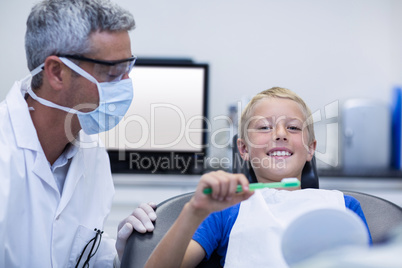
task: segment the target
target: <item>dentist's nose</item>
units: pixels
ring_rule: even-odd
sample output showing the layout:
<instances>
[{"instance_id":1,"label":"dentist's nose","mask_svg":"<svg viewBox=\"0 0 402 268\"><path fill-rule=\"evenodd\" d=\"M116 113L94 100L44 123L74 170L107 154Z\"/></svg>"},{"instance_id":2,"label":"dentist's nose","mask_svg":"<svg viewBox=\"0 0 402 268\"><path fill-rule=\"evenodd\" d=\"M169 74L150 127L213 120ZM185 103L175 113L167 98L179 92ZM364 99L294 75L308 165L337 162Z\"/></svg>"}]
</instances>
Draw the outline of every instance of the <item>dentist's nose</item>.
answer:
<instances>
[{"instance_id":1,"label":"dentist's nose","mask_svg":"<svg viewBox=\"0 0 402 268\"><path fill-rule=\"evenodd\" d=\"M130 78L129 77L129 73L125 73L122 77L122 80Z\"/></svg>"}]
</instances>

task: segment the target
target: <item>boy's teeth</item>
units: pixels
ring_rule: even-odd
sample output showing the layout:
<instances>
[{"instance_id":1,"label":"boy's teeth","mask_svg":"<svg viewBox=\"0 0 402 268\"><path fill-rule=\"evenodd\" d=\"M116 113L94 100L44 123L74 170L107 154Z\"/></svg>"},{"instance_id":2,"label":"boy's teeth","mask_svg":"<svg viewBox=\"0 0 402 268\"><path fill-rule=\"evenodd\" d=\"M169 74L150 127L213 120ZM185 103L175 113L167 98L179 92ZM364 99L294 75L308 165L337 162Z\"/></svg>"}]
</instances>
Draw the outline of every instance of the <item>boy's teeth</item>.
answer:
<instances>
[{"instance_id":1,"label":"boy's teeth","mask_svg":"<svg viewBox=\"0 0 402 268\"><path fill-rule=\"evenodd\" d=\"M289 156L292 154L286 151L275 151L269 154L272 156Z\"/></svg>"}]
</instances>

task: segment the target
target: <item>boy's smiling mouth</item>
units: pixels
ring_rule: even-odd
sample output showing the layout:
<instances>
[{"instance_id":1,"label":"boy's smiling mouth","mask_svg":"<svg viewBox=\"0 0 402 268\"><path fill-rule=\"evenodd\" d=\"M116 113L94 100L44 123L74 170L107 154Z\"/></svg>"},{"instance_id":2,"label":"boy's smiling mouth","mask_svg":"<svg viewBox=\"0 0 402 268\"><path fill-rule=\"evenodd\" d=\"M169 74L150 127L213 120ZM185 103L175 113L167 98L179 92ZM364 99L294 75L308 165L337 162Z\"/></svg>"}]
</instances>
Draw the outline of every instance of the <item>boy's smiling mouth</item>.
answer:
<instances>
[{"instance_id":1,"label":"boy's smiling mouth","mask_svg":"<svg viewBox=\"0 0 402 268\"><path fill-rule=\"evenodd\" d=\"M267 154L268 156L273 157L288 157L293 155L293 153L289 150L285 148L274 148L276 149L271 149Z\"/></svg>"}]
</instances>

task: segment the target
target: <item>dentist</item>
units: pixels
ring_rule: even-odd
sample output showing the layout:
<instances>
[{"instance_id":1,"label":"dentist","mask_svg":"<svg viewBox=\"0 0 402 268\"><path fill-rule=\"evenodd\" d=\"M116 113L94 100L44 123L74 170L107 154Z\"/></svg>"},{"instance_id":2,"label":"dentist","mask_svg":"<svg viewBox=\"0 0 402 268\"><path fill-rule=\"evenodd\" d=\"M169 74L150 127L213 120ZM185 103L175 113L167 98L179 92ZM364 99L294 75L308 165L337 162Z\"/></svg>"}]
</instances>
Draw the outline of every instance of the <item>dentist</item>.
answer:
<instances>
[{"instance_id":1,"label":"dentist","mask_svg":"<svg viewBox=\"0 0 402 268\"><path fill-rule=\"evenodd\" d=\"M133 97L132 83L128 76L135 63L136 57L132 55L129 32L136 26L131 14L107 0L47 0L36 4L32 9L27 21L25 44L28 67L31 72L25 79L16 82L0 106L0 267L109 267L118 266L128 237L134 229L140 232L153 231L153 222L156 217L153 204L143 204L118 225L117 242L110 238L102 230L111 207L114 188L107 151L100 145L96 134L111 129L122 119L130 105Z\"/></svg>"}]
</instances>

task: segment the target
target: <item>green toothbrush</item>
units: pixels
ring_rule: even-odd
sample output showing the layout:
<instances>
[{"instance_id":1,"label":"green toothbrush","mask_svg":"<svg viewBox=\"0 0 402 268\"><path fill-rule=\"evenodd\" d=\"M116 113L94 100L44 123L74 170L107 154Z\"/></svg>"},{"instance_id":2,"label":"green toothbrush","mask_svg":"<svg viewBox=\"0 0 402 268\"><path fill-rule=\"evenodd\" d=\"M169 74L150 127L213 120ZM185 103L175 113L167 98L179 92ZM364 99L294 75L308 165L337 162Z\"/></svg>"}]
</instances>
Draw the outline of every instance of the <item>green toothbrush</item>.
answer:
<instances>
[{"instance_id":1,"label":"green toothbrush","mask_svg":"<svg viewBox=\"0 0 402 268\"><path fill-rule=\"evenodd\" d=\"M288 188L299 187L300 185L300 181L296 178L286 178L281 180L281 182L265 183L253 183L249 184L249 188L252 192L253 191L257 189L270 188ZM211 188L207 188L203 190L204 195L205 194L209 194L213 193ZM238 184L237 188L237 192L241 192L242 190L242 186Z\"/></svg>"}]
</instances>

